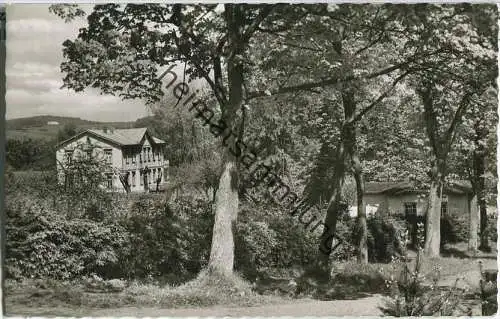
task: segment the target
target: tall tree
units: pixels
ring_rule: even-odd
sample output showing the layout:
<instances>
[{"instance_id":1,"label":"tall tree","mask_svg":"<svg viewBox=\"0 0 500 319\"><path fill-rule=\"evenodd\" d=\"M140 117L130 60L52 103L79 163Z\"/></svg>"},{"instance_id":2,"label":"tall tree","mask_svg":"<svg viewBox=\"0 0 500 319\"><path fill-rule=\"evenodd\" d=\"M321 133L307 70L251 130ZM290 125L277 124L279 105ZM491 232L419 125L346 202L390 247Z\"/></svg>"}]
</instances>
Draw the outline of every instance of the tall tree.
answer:
<instances>
[{"instance_id":1,"label":"tall tree","mask_svg":"<svg viewBox=\"0 0 500 319\"><path fill-rule=\"evenodd\" d=\"M491 85L484 94L471 101L471 105L464 117L462 128L457 139L457 147L451 156L450 167L454 178L470 180L473 191L473 200L470 220L469 247L471 251L479 250L489 251L488 220L487 210L488 194L496 194L496 125L498 118L496 111L497 107L497 89ZM479 212L476 210L479 205ZM477 237L478 232L481 238Z\"/></svg>"},{"instance_id":2,"label":"tall tree","mask_svg":"<svg viewBox=\"0 0 500 319\"><path fill-rule=\"evenodd\" d=\"M280 28L269 28L265 30L270 36L269 42L280 44L272 46L276 55L263 57L261 65L263 69L272 69L271 78L266 78L272 85L268 90L269 94L293 92L299 90L312 91L324 96L323 101L329 101L330 111L323 112L319 119L330 124L331 129L327 134L338 137L337 139L324 139L317 162L317 167L313 172L310 185L305 191L310 202L315 203L327 198L328 204L323 235L320 241L319 268L326 268L338 217L346 209L342 195L346 174L353 174L357 187L358 223L361 231L358 249L359 254L358 259L362 262L368 262L366 239L366 215L364 211L364 180L362 163L359 152L359 137L357 133L359 125L365 114L381 103L410 72L413 64L421 57L432 53L424 51L414 51L406 49L403 35L405 32L398 20L399 9L389 5L344 5L309 6L304 8L304 17L296 27L287 27L285 32ZM290 61L286 65L275 62L281 60ZM331 116L337 117L333 122Z\"/></svg>"},{"instance_id":3,"label":"tall tree","mask_svg":"<svg viewBox=\"0 0 500 319\"><path fill-rule=\"evenodd\" d=\"M197 116L205 119L205 125L210 123L210 130L214 135L223 136L223 144L229 139L232 149L243 142L243 115L242 102L245 95L249 98L254 97L255 87L250 86L251 91L245 94L244 79L247 72L246 63L249 59L248 47L255 34L262 33L261 24L273 25L274 21L289 24L297 20L301 6L232 4L220 5L95 5L94 12L88 17L89 27L81 29L77 40L64 42L64 54L67 60L61 66L65 74L65 86L80 92L90 86L98 88L105 94L119 94L123 99L141 98L150 103L158 102L163 93L158 69L176 61L182 62L189 79L201 78L206 81L220 109L212 112L205 105L197 106ZM226 272L233 271L233 245L232 224L237 215L239 200L237 194L239 169L235 157L227 148L223 153L224 170L221 176L214 206L216 217L210 267ZM77 16L81 13L71 5L56 5L53 11L64 18ZM176 87L180 96L192 94L184 87ZM216 111L221 113L221 120L213 122L209 120Z\"/></svg>"},{"instance_id":4,"label":"tall tree","mask_svg":"<svg viewBox=\"0 0 500 319\"><path fill-rule=\"evenodd\" d=\"M440 251L440 230L441 196L446 177L449 172L447 162L465 113L471 105L473 100L479 97L493 81L497 73L495 63L495 48L487 37L481 35L471 16L471 7L461 5L451 6L420 5L416 11L411 22L414 27L424 30L417 40L419 42L424 41L427 45L435 47L441 53L435 57L421 62L421 66L414 78L417 93L421 100L425 122L426 134L432 148L432 166L430 172L430 186L426 219L426 232L425 251L427 256L438 256ZM422 14L425 8L426 14Z\"/></svg>"},{"instance_id":5,"label":"tall tree","mask_svg":"<svg viewBox=\"0 0 500 319\"><path fill-rule=\"evenodd\" d=\"M88 18L88 27L81 29L77 39L65 41L63 50L66 61L60 66L66 75L64 79L65 86L76 91L81 91L88 87L95 87L107 94L119 94L123 99L142 98L149 104L158 102L163 94L162 82L159 76L160 68L174 62L182 62L189 79L202 78L206 81L221 111L221 121L210 122L208 107L199 101L195 101L199 117L205 117L205 121L219 136L232 137L233 146L242 137L241 120L237 113L241 108L244 99L245 57L249 42L260 25L278 5L225 4L221 5L171 5L149 4L132 5L107 4L95 6ZM238 211L238 165L235 156L226 149L223 151L223 168L215 201L215 222L209 268L228 274L233 271L234 249L232 226ZM176 87L180 96L190 96L189 87Z\"/></svg>"}]
</instances>

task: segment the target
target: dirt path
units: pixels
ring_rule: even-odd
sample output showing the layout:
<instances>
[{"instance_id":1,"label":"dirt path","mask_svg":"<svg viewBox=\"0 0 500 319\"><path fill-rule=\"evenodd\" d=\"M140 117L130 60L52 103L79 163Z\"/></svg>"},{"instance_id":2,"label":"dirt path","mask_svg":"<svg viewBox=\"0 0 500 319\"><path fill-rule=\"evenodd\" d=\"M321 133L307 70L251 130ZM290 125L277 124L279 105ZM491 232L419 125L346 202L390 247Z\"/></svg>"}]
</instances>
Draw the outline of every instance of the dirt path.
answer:
<instances>
[{"instance_id":1,"label":"dirt path","mask_svg":"<svg viewBox=\"0 0 500 319\"><path fill-rule=\"evenodd\" d=\"M228 316L366 316L364 315L379 316L383 313L377 307L383 304L382 296L375 295L370 297L354 300L316 301L317 300L302 301L286 304L270 305L250 307L229 307L217 306L205 308L165 309L153 308L140 308L130 307L124 308L93 311L92 316L128 316L142 317L187 316L215 316L219 317Z\"/></svg>"}]
</instances>

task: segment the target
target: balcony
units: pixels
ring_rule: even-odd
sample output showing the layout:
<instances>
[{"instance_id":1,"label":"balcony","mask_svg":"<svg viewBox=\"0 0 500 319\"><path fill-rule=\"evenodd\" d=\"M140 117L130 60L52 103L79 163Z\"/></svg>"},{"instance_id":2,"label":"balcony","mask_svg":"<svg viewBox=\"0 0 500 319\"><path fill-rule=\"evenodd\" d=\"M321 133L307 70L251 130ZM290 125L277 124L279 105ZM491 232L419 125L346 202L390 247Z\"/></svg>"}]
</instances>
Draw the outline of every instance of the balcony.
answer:
<instances>
[{"instance_id":1,"label":"balcony","mask_svg":"<svg viewBox=\"0 0 500 319\"><path fill-rule=\"evenodd\" d=\"M123 170L139 170L145 168L146 166L151 168L152 167L163 167L167 162L162 160L158 161L159 160L153 161L138 161L132 162L129 160L127 164L127 161L123 160Z\"/></svg>"}]
</instances>

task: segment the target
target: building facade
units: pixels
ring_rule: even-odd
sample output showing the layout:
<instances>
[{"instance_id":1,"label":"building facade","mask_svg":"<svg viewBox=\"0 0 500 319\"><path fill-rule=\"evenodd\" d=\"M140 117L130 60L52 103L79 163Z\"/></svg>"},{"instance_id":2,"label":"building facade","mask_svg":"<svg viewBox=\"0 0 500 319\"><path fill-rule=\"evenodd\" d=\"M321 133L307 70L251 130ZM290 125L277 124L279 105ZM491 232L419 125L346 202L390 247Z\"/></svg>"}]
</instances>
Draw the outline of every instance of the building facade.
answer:
<instances>
[{"instance_id":1,"label":"building facade","mask_svg":"<svg viewBox=\"0 0 500 319\"><path fill-rule=\"evenodd\" d=\"M59 182L67 184L74 183L75 179L87 177L73 176L75 171L70 169L72 163L83 158L92 158L93 162L102 164L104 177L104 183L100 186L111 191L128 192L140 192L160 190L166 181L169 163L164 154L166 142L151 135L146 128L135 128L133 129L117 129L87 130L72 137L60 143L57 148L56 158Z\"/></svg>"},{"instance_id":2,"label":"building facade","mask_svg":"<svg viewBox=\"0 0 500 319\"><path fill-rule=\"evenodd\" d=\"M380 212L391 214L399 214L407 216L424 216L427 210L428 198L427 200L428 189L420 189L410 182L402 182L369 182L365 183L365 191L364 196L365 210L368 215ZM478 211L477 204L474 198L471 185L468 182L462 181L450 184L443 188L441 211L443 215L450 214L468 216L471 210ZM357 215L357 206L351 206L349 214L353 217Z\"/></svg>"}]
</instances>

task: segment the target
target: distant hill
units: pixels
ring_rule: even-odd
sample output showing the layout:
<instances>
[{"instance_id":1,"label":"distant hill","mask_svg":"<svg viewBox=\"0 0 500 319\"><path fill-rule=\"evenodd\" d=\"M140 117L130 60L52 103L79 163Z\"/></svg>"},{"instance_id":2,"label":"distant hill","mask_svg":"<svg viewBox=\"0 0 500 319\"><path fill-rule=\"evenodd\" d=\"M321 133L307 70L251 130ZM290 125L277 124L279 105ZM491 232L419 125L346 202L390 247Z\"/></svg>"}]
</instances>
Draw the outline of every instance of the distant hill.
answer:
<instances>
[{"instance_id":1,"label":"distant hill","mask_svg":"<svg viewBox=\"0 0 500 319\"><path fill-rule=\"evenodd\" d=\"M76 126L78 131L80 131L93 128L98 129L106 127L121 128L133 128L136 122L102 122L85 120L80 118L46 115L41 116L37 116L22 118L11 119L6 121L6 134L7 138L18 139L23 139L27 138L36 139L43 139L48 140L56 138L59 130L66 124L72 124Z\"/></svg>"}]
</instances>

